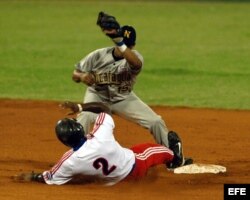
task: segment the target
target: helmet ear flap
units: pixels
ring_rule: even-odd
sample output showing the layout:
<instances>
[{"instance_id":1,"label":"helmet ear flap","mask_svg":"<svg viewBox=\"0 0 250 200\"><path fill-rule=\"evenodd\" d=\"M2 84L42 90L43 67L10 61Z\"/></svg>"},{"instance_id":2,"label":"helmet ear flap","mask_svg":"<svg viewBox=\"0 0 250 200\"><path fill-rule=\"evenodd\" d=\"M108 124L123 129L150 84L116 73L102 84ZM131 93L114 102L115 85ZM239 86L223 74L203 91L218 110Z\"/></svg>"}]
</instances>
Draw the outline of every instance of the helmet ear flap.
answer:
<instances>
[{"instance_id":1,"label":"helmet ear flap","mask_svg":"<svg viewBox=\"0 0 250 200\"><path fill-rule=\"evenodd\" d=\"M57 137L64 145L68 146L73 148L79 145L79 142L80 144L83 138L84 140L84 130L81 124L79 123L74 119L64 118L66 119L59 120L56 125L55 130Z\"/></svg>"}]
</instances>

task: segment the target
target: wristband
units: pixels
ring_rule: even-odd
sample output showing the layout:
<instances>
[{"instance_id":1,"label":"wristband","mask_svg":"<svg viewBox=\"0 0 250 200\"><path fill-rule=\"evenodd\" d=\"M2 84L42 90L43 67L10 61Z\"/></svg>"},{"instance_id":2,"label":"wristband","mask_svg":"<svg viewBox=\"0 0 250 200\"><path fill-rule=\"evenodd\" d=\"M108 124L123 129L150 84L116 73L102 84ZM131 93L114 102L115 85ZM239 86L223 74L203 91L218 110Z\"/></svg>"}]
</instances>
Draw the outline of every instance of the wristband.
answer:
<instances>
[{"instance_id":1,"label":"wristband","mask_svg":"<svg viewBox=\"0 0 250 200\"><path fill-rule=\"evenodd\" d=\"M125 50L127 49L127 46L124 44L120 45L122 46L118 46L119 49L122 53L126 51Z\"/></svg>"},{"instance_id":2,"label":"wristband","mask_svg":"<svg viewBox=\"0 0 250 200\"><path fill-rule=\"evenodd\" d=\"M79 111L80 113L83 109L81 104L77 104Z\"/></svg>"},{"instance_id":3,"label":"wristband","mask_svg":"<svg viewBox=\"0 0 250 200\"><path fill-rule=\"evenodd\" d=\"M122 39L120 42L116 42L117 47L118 46L122 46L124 43Z\"/></svg>"}]
</instances>

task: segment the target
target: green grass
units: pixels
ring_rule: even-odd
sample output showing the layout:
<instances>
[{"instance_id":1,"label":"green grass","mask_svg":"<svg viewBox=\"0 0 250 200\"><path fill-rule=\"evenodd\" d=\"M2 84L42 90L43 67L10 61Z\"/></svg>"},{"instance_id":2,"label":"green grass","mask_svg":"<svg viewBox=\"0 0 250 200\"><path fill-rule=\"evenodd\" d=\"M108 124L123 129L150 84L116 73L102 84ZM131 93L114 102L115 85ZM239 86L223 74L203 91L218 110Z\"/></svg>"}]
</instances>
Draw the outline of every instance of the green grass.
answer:
<instances>
[{"instance_id":1,"label":"green grass","mask_svg":"<svg viewBox=\"0 0 250 200\"><path fill-rule=\"evenodd\" d=\"M138 34L137 49L143 54L145 61L143 70L138 79L134 91L147 103L153 105L161 105L239 109L250 109L250 3L224 2L173 2L162 2L148 1L144 2L94 1L0 1L0 98L44 99L81 101L86 87L82 84L75 84L71 79L71 74L76 63L89 52L97 48L113 45L111 41L101 33L100 29L95 25L98 12L102 10L115 15L121 24L130 24L135 26Z\"/></svg>"}]
</instances>

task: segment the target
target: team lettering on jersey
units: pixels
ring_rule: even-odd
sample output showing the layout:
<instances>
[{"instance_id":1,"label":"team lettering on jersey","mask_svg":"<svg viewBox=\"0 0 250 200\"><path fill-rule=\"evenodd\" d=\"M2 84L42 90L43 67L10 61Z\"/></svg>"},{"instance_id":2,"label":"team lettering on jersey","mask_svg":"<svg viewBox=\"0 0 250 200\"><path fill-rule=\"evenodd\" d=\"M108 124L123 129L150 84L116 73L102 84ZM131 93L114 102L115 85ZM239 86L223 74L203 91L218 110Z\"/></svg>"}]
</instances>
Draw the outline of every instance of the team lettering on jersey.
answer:
<instances>
[{"instance_id":1,"label":"team lettering on jersey","mask_svg":"<svg viewBox=\"0 0 250 200\"><path fill-rule=\"evenodd\" d=\"M123 82L127 81L131 81L132 77L131 74L125 71L125 72L118 74L113 73L109 72L102 73L98 74L95 74L95 80L98 85L105 84L114 84L118 85L122 83Z\"/></svg>"}]
</instances>

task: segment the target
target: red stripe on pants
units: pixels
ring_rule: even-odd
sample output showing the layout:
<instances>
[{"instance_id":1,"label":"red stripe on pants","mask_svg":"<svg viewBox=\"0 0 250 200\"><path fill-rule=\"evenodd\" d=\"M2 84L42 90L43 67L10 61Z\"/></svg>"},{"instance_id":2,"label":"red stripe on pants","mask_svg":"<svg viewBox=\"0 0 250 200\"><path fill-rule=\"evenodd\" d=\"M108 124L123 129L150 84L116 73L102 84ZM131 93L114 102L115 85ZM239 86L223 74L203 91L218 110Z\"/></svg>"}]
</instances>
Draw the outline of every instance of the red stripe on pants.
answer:
<instances>
[{"instance_id":1,"label":"red stripe on pants","mask_svg":"<svg viewBox=\"0 0 250 200\"><path fill-rule=\"evenodd\" d=\"M131 149L135 154L136 159L134 168L130 174L129 176L134 178L138 178L142 177L146 175L149 168L157 165L164 164L171 162L174 156L172 151L168 148L164 146L157 144L145 143L147 144L140 144L133 147Z\"/></svg>"}]
</instances>

